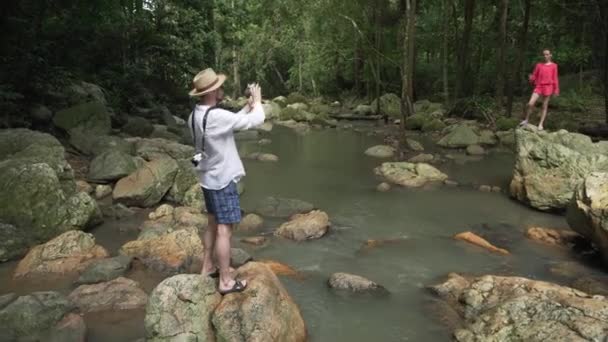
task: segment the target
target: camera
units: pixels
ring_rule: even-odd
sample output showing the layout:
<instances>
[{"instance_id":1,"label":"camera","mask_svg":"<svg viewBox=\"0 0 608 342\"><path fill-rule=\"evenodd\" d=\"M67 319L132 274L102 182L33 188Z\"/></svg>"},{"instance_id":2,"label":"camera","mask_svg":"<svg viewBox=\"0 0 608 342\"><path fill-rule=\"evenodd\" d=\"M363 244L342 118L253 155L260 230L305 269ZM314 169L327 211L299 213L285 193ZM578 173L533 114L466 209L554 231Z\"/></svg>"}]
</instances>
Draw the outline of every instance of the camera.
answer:
<instances>
[{"instance_id":1,"label":"camera","mask_svg":"<svg viewBox=\"0 0 608 342\"><path fill-rule=\"evenodd\" d=\"M197 153L192 157L191 161L194 167L198 167L199 164L204 158L205 157L203 153Z\"/></svg>"},{"instance_id":2,"label":"camera","mask_svg":"<svg viewBox=\"0 0 608 342\"><path fill-rule=\"evenodd\" d=\"M249 98L249 97L253 96L252 89L255 84L256 83L251 83L247 85L247 87L244 92L245 97Z\"/></svg>"}]
</instances>

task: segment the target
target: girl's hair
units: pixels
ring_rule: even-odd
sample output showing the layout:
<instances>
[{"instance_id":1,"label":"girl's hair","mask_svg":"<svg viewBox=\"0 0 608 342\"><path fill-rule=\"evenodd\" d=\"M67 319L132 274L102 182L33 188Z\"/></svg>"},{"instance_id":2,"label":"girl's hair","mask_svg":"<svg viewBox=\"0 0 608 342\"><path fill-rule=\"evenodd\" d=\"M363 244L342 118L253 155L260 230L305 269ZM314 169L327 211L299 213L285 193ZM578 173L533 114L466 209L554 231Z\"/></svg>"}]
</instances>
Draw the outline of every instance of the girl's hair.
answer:
<instances>
[{"instance_id":1,"label":"girl's hair","mask_svg":"<svg viewBox=\"0 0 608 342\"><path fill-rule=\"evenodd\" d=\"M544 54L544 51L547 51L552 54L552 50L548 48L544 48L542 51Z\"/></svg>"}]
</instances>

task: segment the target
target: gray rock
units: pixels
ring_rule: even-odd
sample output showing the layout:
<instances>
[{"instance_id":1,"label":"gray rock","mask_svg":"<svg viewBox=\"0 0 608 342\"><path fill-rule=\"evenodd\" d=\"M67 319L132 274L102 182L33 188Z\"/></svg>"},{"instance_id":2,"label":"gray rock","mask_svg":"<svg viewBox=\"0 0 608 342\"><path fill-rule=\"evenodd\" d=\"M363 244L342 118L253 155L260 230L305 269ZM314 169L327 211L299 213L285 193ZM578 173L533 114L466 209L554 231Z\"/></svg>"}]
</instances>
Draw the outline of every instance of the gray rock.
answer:
<instances>
[{"instance_id":1,"label":"gray rock","mask_svg":"<svg viewBox=\"0 0 608 342\"><path fill-rule=\"evenodd\" d=\"M480 138L474 131L471 127L465 124L461 124L453 128L448 134L441 138L437 144L444 147L453 148L462 148L466 147L470 145L478 144L480 142Z\"/></svg>"},{"instance_id":2,"label":"gray rock","mask_svg":"<svg viewBox=\"0 0 608 342\"><path fill-rule=\"evenodd\" d=\"M365 152L366 155L378 158L389 158L393 157L395 153L395 149L393 147L385 145L377 145L367 149Z\"/></svg>"},{"instance_id":3,"label":"gray rock","mask_svg":"<svg viewBox=\"0 0 608 342\"><path fill-rule=\"evenodd\" d=\"M374 100L371 104L371 109L373 113L382 115L386 115L393 118L401 118L400 105L400 97L392 93L388 93L383 95L379 98ZM380 112L377 112L378 105L378 101L380 101Z\"/></svg>"},{"instance_id":4,"label":"gray rock","mask_svg":"<svg viewBox=\"0 0 608 342\"><path fill-rule=\"evenodd\" d=\"M427 163L431 162L435 160L435 157L431 154L427 154L423 153L408 159L408 162L413 163Z\"/></svg>"},{"instance_id":5,"label":"gray rock","mask_svg":"<svg viewBox=\"0 0 608 342\"><path fill-rule=\"evenodd\" d=\"M241 221L236 228L240 231L247 231L245 232L255 231L259 229L263 226L264 221L263 218L255 214L251 213L244 216Z\"/></svg>"},{"instance_id":6,"label":"gray rock","mask_svg":"<svg viewBox=\"0 0 608 342\"><path fill-rule=\"evenodd\" d=\"M517 144L516 162L510 186L510 194L520 201L540 210L564 210L572 198L577 187L582 184L585 178L594 171L608 171L608 155L604 154L599 144L594 144L587 136L562 130L554 133L538 133L522 129L516 130Z\"/></svg>"},{"instance_id":7,"label":"gray rock","mask_svg":"<svg viewBox=\"0 0 608 342\"><path fill-rule=\"evenodd\" d=\"M34 122L43 124L46 123L50 123L53 117L53 115L52 111L45 106L41 105L33 106L30 110L30 115L31 117Z\"/></svg>"},{"instance_id":8,"label":"gray rock","mask_svg":"<svg viewBox=\"0 0 608 342\"><path fill-rule=\"evenodd\" d=\"M315 210L305 214L295 214L290 221L284 223L275 231L275 235L285 238L297 241L301 241L321 238L323 236L327 233L330 225L328 215L324 212L317 210Z\"/></svg>"},{"instance_id":9,"label":"gray rock","mask_svg":"<svg viewBox=\"0 0 608 342\"><path fill-rule=\"evenodd\" d=\"M372 115L374 110L370 105L359 105L352 111L357 115Z\"/></svg>"},{"instance_id":10,"label":"gray rock","mask_svg":"<svg viewBox=\"0 0 608 342\"><path fill-rule=\"evenodd\" d=\"M29 246L28 239L24 232L12 225L3 223L0 222L0 262L3 262L17 258L25 254Z\"/></svg>"},{"instance_id":11,"label":"gray rock","mask_svg":"<svg viewBox=\"0 0 608 342\"><path fill-rule=\"evenodd\" d=\"M188 145L184 145L173 141L159 138L149 139L133 138L129 141L133 141L135 145L136 155L141 157L149 161L156 159L165 158L169 157L176 160L185 159L191 159L194 154L194 148Z\"/></svg>"},{"instance_id":12,"label":"gray rock","mask_svg":"<svg viewBox=\"0 0 608 342\"><path fill-rule=\"evenodd\" d=\"M442 182L449 177L432 166L424 163L393 162L391 163L384 163L373 171L378 175L383 177L389 182L403 186L410 187L419 187L431 182Z\"/></svg>"},{"instance_id":13,"label":"gray rock","mask_svg":"<svg viewBox=\"0 0 608 342\"><path fill-rule=\"evenodd\" d=\"M382 286L370 280L360 276L352 274L344 273L335 273L330 276L328 282L329 288L340 290L344 290L355 293L363 293L367 292L372 293L387 293L386 289Z\"/></svg>"},{"instance_id":14,"label":"gray rock","mask_svg":"<svg viewBox=\"0 0 608 342\"><path fill-rule=\"evenodd\" d=\"M257 205L254 211L263 216L284 218L289 217L295 214L309 212L313 210L314 206L310 203L296 199L292 199L275 197L267 197Z\"/></svg>"},{"instance_id":15,"label":"gray rock","mask_svg":"<svg viewBox=\"0 0 608 342\"><path fill-rule=\"evenodd\" d=\"M87 178L92 182L105 183L114 181L129 175L137 169L136 164L132 156L118 150L109 150L94 158L90 164Z\"/></svg>"},{"instance_id":16,"label":"gray rock","mask_svg":"<svg viewBox=\"0 0 608 342\"><path fill-rule=\"evenodd\" d=\"M250 254L245 251L245 250L238 248L231 248L231 266L235 268L236 268L240 267L248 262L252 261L253 259Z\"/></svg>"},{"instance_id":17,"label":"gray rock","mask_svg":"<svg viewBox=\"0 0 608 342\"><path fill-rule=\"evenodd\" d=\"M419 152L424 151L424 148L422 144L414 139L408 138L406 141L407 145L410 150Z\"/></svg>"},{"instance_id":18,"label":"gray rock","mask_svg":"<svg viewBox=\"0 0 608 342\"><path fill-rule=\"evenodd\" d=\"M379 192L386 192L390 191L391 187L389 183L383 182L378 185L376 189Z\"/></svg>"},{"instance_id":19,"label":"gray rock","mask_svg":"<svg viewBox=\"0 0 608 342\"><path fill-rule=\"evenodd\" d=\"M177 160L178 170L174 179L174 181L165 198L167 200L174 203L182 205L187 205L185 200L187 192L194 187L198 187L199 181L198 177L194 169L190 159L181 159Z\"/></svg>"},{"instance_id":20,"label":"gray rock","mask_svg":"<svg viewBox=\"0 0 608 342\"><path fill-rule=\"evenodd\" d=\"M68 132L73 129L78 128L99 134L106 134L110 132L111 128L111 120L110 115L105 105L101 102L93 101L68 108L57 112L53 119L53 123L58 127Z\"/></svg>"},{"instance_id":21,"label":"gray rock","mask_svg":"<svg viewBox=\"0 0 608 342\"><path fill-rule=\"evenodd\" d=\"M470 155L484 155L486 152L484 148L482 146L478 145L469 145L466 149L466 153Z\"/></svg>"},{"instance_id":22,"label":"gray rock","mask_svg":"<svg viewBox=\"0 0 608 342\"><path fill-rule=\"evenodd\" d=\"M496 134L493 131L485 129L486 130L481 130L479 133L479 144L484 145L492 146L497 144L498 142Z\"/></svg>"},{"instance_id":23,"label":"gray rock","mask_svg":"<svg viewBox=\"0 0 608 342\"><path fill-rule=\"evenodd\" d=\"M147 119L140 117L129 117L127 122L121 129L123 132L132 136L141 137L147 137L151 135L154 130L154 126Z\"/></svg>"},{"instance_id":24,"label":"gray rock","mask_svg":"<svg viewBox=\"0 0 608 342\"><path fill-rule=\"evenodd\" d=\"M118 181L115 186L113 192L113 199L128 206L150 207L158 203L166 194L173 184L176 175L178 171L178 166L175 160L167 158L153 160L137 170L129 176Z\"/></svg>"},{"instance_id":25,"label":"gray rock","mask_svg":"<svg viewBox=\"0 0 608 342\"><path fill-rule=\"evenodd\" d=\"M102 259L92 262L88 267L84 269L76 283L79 284L92 284L109 281L124 275L129 269L131 265L132 258L125 256L117 256L115 257Z\"/></svg>"},{"instance_id":26,"label":"gray rock","mask_svg":"<svg viewBox=\"0 0 608 342\"><path fill-rule=\"evenodd\" d=\"M98 200L108 196L108 195L112 194L112 190L113 190L111 185L103 184L99 185L98 184L95 188L95 198L98 199Z\"/></svg>"},{"instance_id":27,"label":"gray rock","mask_svg":"<svg viewBox=\"0 0 608 342\"><path fill-rule=\"evenodd\" d=\"M70 135L69 144L84 154L92 156L96 156L108 150L116 151L120 151L126 154L134 154L134 148L133 144L119 137L99 134L79 128L76 128L69 131L69 137Z\"/></svg>"},{"instance_id":28,"label":"gray rock","mask_svg":"<svg viewBox=\"0 0 608 342\"><path fill-rule=\"evenodd\" d=\"M79 309L80 311L85 313L89 312L110 311L114 312L122 310L131 310L144 307L147 303L148 297L144 291L140 288L138 283L132 280L123 277L119 277L110 281L89 285L82 285L75 289L68 297Z\"/></svg>"}]
</instances>

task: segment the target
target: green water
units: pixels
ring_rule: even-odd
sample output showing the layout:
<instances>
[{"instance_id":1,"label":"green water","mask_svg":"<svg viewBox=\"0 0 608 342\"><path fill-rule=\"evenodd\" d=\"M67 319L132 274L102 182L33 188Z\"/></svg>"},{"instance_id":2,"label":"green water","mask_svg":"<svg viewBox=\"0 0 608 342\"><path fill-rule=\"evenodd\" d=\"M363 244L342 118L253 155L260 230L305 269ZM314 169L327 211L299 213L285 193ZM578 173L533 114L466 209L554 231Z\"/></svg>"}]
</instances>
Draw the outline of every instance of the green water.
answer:
<instances>
[{"instance_id":1,"label":"green water","mask_svg":"<svg viewBox=\"0 0 608 342\"><path fill-rule=\"evenodd\" d=\"M528 225L558 228L568 228L563 217L534 211L512 200L504 193L483 193L470 186L452 188L414 189L396 188L387 193L376 192L375 187L379 182L372 171L381 161L362 154L367 148L381 142L380 137L368 135L367 130L314 130L304 137L284 128L277 127L267 136L274 142L261 148L254 143L241 143L243 151L260 151L273 153L281 157L278 163L245 161L247 171L246 190L242 198L243 209L252 208L258 200L270 195L295 198L310 202L328 213L333 224L330 234L318 240L299 243L275 239L265 247L254 247L237 243L242 234L235 235L235 244L246 249L256 258L278 260L304 272L306 276L303 280L281 279L301 309L312 341L436 341L449 340L451 332L436 320L432 297L424 287L438 281L449 272L512 274L541 279L553 279L547 270L548 264L562 260L572 260L573 255L529 242L522 235ZM489 184L507 188L514 161L513 154L496 151L478 161L457 162L452 160L438 166L460 184ZM143 336L143 311L131 313L108 313L86 316L89 341L132 341ZM392 293L387 297L355 296L332 292L325 285L332 272L350 272L367 277L385 286ZM108 221L93 231L99 242L114 254L124 242L137 237L137 226L146 216L145 210L133 217L119 222ZM16 263L0 264L0 294L12 291L23 293L43 289L57 289L68 293L72 287L68 281L39 281L35 283L17 283L9 279ZM511 251L511 256L494 255L452 239L453 234L466 230L480 232L494 243ZM403 243L361 252L360 247L366 239L406 238ZM150 291L163 277L141 269L127 275L139 281ZM281 221L267 219L263 232L269 234ZM429 150L439 152L427 139L421 139Z\"/></svg>"}]
</instances>

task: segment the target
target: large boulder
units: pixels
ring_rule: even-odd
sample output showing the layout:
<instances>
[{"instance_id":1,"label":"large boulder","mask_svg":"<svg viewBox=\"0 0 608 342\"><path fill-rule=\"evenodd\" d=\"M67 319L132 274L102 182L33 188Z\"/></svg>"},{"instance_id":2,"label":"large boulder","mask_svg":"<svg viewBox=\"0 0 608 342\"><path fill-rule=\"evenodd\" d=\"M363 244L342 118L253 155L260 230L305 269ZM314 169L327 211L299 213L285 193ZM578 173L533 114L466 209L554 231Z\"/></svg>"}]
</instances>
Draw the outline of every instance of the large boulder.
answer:
<instances>
[{"instance_id":1,"label":"large boulder","mask_svg":"<svg viewBox=\"0 0 608 342\"><path fill-rule=\"evenodd\" d=\"M118 181L113 191L113 199L126 205L131 206L149 207L158 203L166 194L173 184L176 175L178 171L178 166L175 160L168 158L163 158L150 161L130 175Z\"/></svg>"},{"instance_id":2,"label":"large boulder","mask_svg":"<svg viewBox=\"0 0 608 342\"><path fill-rule=\"evenodd\" d=\"M329 228L330 224L328 215L324 211L315 210L305 214L297 214L289 221L283 224L275 231L275 235L297 241L301 241L320 238L326 234Z\"/></svg>"},{"instance_id":3,"label":"large boulder","mask_svg":"<svg viewBox=\"0 0 608 342\"><path fill-rule=\"evenodd\" d=\"M203 247L197 227L190 227L174 230L171 228L161 228L157 230L150 228L144 229L137 240L128 242L121 247L120 254L132 257L140 260L147 266L157 271L169 273L173 273L185 270L196 260L202 255Z\"/></svg>"},{"instance_id":4,"label":"large boulder","mask_svg":"<svg viewBox=\"0 0 608 342\"><path fill-rule=\"evenodd\" d=\"M586 177L583 182L577 189L567 209L567 220L571 228L584 236L591 241L599 250L603 257L605 264L608 264L608 173L604 172L593 172Z\"/></svg>"},{"instance_id":5,"label":"large boulder","mask_svg":"<svg viewBox=\"0 0 608 342\"><path fill-rule=\"evenodd\" d=\"M371 109L375 114L384 115L397 119L397 118L401 118L400 105L400 97L395 94L391 93L387 93L376 99L371 103ZM380 101L380 110L378 113L378 101Z\"/></svg>"},{"instance_id":6,"label":"large boulder","mask_svg":"<svg viewBox=\"0 0 608 342\"><path fill-rule=\"evenodd\" d=\"M423 163L395 162L387 162L376 168L374 171L377 175L384 177L389 182L403 186L410 187L419 187L431 182L442 182L448 178L448 176L429 164Z\"/></svg>"},{"instance_id":7,"label":"large boulder","mask_svg":"<svg viewBox=\"0 0 608 342\"><path fill-rule=\"evenodd\" d=\"M608 329L608 300L601 296L593 296L574 289L545 282L516 277L505 277L489 275L478 277L466 277L456 274L451 274L446 282L434 286L430 289L448 303L462 317L463 326L454 332L454 340L463 342L484 341L564 341L601 341L606 338Z\"/></svg>"},{"instance_id":8,"label":"large boulder","mask_svg":"<svg viewBox=\"0 0 608 342\"><path fill-rule=\"evenodd\" d=\"M147 341L216 341L211 321L211 315L222 299L221 295L216 291L215 281L209 277L204 277L198 274L180 274L164 280L152 291L146 307L145 326Z\"/></svg>"},{"instance_id":9,"label":"large boulder","mask_svg":"<svg viewBox=\"0 0 608 342\"><path fill-rule=\"evenodd\" d=\"M98 183L107 183L126 177L137 169L137 164L132 156L118 150L109 150L94 158L89 166L89 171L87 176L88 180Z\"/></svg>"},{"instance_id":10,"label":"large boulder","mask_svg":"<svg viewBox=\"0 0 608 342\"><path fill-rule=\"evenodd\" d=\"M516 162L510 186L511 195L520 201L540 210L564 210L572 198L576 189L591 172L608 170L608 152L604 151L600 144L594 143L587 136L562 130L552 133L542 132L538 133L524 129L517 129L516 134L517 145Z\"/></svg>"},{"instance_id":11,"label":"large boulder","mask_svg":"<svg viewBox=\"0 0 608 342\"><path fill-rule=\"evenodd\" d=\"M125 125L121 128L122 132L123 132L132 136L139 137L148 137L153 133L155 129L151 122L144 118L140 117L130 117Z\"/></svg>"},{"instance_id":12,"label":"large boulder","mask_svg":"<svg viewBox=\"0 0 608 342\"><path fill-rule=\"evenodd\" d=\"M134 147L132 143L116 136L100 134L79 128L76 128L69 131L69 144L85 155L96 156L109 150L114 151L120 151L126 154L134 154Z\"/></svg>"},{"instance_id":13,"label":"large boulder","mask_svg":"<svg viewBox=\"0 0 608 342\"><path fill-rule=\"evenodd\" d=\"M480 144L480 138L470 126L465 124L455 126L449 133L439 140L437 144L444 147L453 148L464 148L470 145Z\"/></svg>"},{"instance_id":14,"label":"large boulder","mask_svg":"<svg viewBox=\"0 0 608 342\"><path fill-rule=\"evenodd\" d=\"M111 128L111 117L104 103L96 101L80 104L69 108L58 111L54 116L53 121L56 126L68 132L73 129L78 128L99 134L106 134L110 132Z\"/></svg>"},{"instance_id":15,"label":"large boulder","mask_svg":"<svg viewBox=\"0 0 608 342\"><path fill-rule=\"evenodd\" d=\"M80 342L85 340L86 327L81 316L73 313L75 306L59 292L36 292L19 297L13 294L0 295L0 336L3 341L38 341L61 342Z\"/></svg>"},{"instance_id":16,"label":"large boulder","mask_svg":"<svg viewBox=\"0 0 608 342\"><path fill-rule=\"evenodd\" d=\"M156 159L169 157L176 160L183 159L191 159L194 154L194 148L191 146L180 144L176 142L159 138L149 139L133 138L128 140L134 142L137 155L149 161Z\"/></svg>"},{"instance_id":17,"label":"large boulder","mask_svg":"<svg viewBox=\"0 0 608 342\"><path fill-rule=\"evenodd\" d=\"M167 200L177 204L185 204L185 197L187 192L194 186L200 188L198 175L194 169L190 159L180 159L175 162L177 162L178 170L174 179L174 181L165 198Z\"/></svg>"},{"instance_id":18,"label":"large boulder","mask_svg":"<svg viewBox=\"0 0 608 342\"><path fill-rule=\"evenodd\" d=\"M271 217L286 218L296 214L309 212L313 210L314 206L310 203L296 199L273 197L268 197L258 203L254 211L262 216Z\"/></svg>"},{"instance_id":19,"label":"large boulder","mask_svg":"<svg viewBox=\"0 0 608 342\"><path fill-rule=\"evenodd\" d=\"M93 235L82 231L73 230L64 233L44 244L36 246L29 251L25 258L20 261L15 271L15 277L60 275L69 273L73 273L81 271L89 265L94 260L108 257L108 252L102 247L96 244Z\"/></svg>"},{"instance_id":20,"label":"large boulder","mask_svg":"<svg viewBox=\"0 0 608 342\"><path fill-rule=\"evenodd\" d=\"M126 278L120 277L113 280L102 283L90 285L82 285L75 289L68 297L79 309L80 311L85 313L89 312L130 310L145 307L148 297L146 293L142 290L137 282Z\"/></svg>"},{"instance_id":21,"label":"large boulder","mask_svg":"<svg viewBox=\"0 0 608 342\"><path fill-rule=\"evenodd\" d=\"M82 81L78 81L80 82L73 83L67 86L63 91L62 95L66 96L68 103L73 104L81 103L91 101L96 101L101 103L105 105L107 102L103 88L95 84Z\"/></svg>"},{"instance_id":22,"label":"large boulder","mask_svg":"<svg viewBox=\"0 0 608 342\"><path fill-rule=\"evenodd\" d=\"M212 322L216 332L216 340L221 341L260 342L268 341L302 342L307 340L306 327L298 307L293 301L274 273L264 263L250 262L237 270L237 277L248 280L248 287L242 294L225 296L215 309L212 315Z\"/></svg>"},{"instance_id":23,"label":"large boulder","mask_svg":"<svg viewBox=\"0 0 608 342\"><path fill-rule=\"evenodd\" d=\"M0 222L0 262L4 262L18 257L24 253L27 249L29 244L28 242L28 238L25 233L21 230L12 225L3 223Z\"/></svg>"},{"instance_id":24,"label":"large boulder","mask_svg":"<svg viewBox=\"0 0 608 342\"><path fill-rule=\"evenodd\" d=\"M365 152L366 155L378 158L389 158L393 157L395 153L395 149L393 147L385 145L378 145L368 148Z\"/></svg>"}]
</instances>

